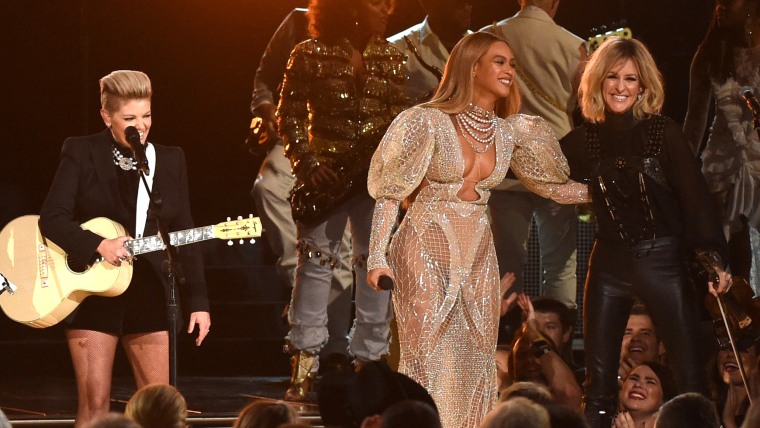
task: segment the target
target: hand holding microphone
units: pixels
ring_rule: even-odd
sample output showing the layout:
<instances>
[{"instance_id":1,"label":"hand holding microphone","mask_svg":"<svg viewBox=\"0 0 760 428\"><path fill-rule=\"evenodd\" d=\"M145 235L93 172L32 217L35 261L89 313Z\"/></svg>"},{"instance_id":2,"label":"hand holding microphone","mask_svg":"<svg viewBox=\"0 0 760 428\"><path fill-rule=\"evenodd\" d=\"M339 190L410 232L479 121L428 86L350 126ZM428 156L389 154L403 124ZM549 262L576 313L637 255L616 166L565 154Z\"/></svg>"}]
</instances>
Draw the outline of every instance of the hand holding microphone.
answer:
<instances>
[{"instance_id":1,"label":"hand holding microphone","mask_svg":"<svg viewBox=\"0 0 760 428\"><path fill-rule=\"evenodd\" d=\"M145 174L149 175L150 173L149 165L143 144L141 142L139 131L133 126L129 126L124 131L126 139L133 151L137 161L138 167Z\"/></svg>"},{"instance_id":2,"label":"hand holding microphone","mask_svg":"<svg viewBox=\"0 0 760 428\"><path fill-rule=\"evenodd\" d=\"M392 290L394 286L394 282L393 281L389 276L385 275L381 275L379 278L378 283L378 287L379 289L389 291L387 290Z\"/></svg>"},{"instance_id":3,"label":"hand holding microphone","mask_svg":"<svg viewBox=\"0 0 760 428\"><path fill-rule=\"evenodd\" d=\"M392 290L394 286L394 282L390 270L386 268L377 268L369 271L367 277L367 281L370 286L374 289L378 291L387 291Z\"/></svg>"}]
</instances>

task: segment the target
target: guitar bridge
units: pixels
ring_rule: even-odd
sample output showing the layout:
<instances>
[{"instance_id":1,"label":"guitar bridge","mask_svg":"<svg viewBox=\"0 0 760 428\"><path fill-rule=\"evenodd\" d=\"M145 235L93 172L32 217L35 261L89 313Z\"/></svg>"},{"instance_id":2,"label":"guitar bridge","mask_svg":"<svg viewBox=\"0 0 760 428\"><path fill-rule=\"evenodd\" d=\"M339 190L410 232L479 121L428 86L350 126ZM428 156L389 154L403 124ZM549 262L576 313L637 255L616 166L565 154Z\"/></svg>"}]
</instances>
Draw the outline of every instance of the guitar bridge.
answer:
<instances>
[{"instance_id":1,"label":"guitar bridge","mask_svg":"<svg viewBox=\"0 0 760 428\"><path fill-rule=\"evenodd\" d=\"M48 287L48 271L49 273L48 264L48 257L47 246L41 243L38 248L38 270L40 277L40 282L42 287Z\"/></svg>"}]
</instances>

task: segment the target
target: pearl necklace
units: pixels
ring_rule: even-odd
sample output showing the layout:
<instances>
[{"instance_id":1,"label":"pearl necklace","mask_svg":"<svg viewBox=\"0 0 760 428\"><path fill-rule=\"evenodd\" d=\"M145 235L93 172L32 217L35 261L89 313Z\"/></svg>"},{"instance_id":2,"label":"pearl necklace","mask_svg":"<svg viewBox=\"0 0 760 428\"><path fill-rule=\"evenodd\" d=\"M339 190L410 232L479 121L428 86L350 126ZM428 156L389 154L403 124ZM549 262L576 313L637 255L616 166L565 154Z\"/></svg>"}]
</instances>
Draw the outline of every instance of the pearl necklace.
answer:
<instances>
[{"instance_id":1,"label":"pearl necklace","mask_svg":"<svg viewBox=\"0 0 760 428\"><path fill-rule=\"evenodd\" d=\"M115 165L118 165L123 171L136 170L137 168L137 163L133 158L122 155L120 151L114 146L112 149L113 150L114 160Z\"/></svg>"},{"instance_id":2,"label":"pearl necklace","mask_svg":"<svg viewBox=\"0 0 760 428\"><path fill-rule=\"evenodd\" d=\"M487 152L494 143L497 118L495 114L472 104L470 104L468 109L455 115L457 124L464 138L478 155ZM478 143L485 145L481 148Z\"/></svg>"}]
</instances>

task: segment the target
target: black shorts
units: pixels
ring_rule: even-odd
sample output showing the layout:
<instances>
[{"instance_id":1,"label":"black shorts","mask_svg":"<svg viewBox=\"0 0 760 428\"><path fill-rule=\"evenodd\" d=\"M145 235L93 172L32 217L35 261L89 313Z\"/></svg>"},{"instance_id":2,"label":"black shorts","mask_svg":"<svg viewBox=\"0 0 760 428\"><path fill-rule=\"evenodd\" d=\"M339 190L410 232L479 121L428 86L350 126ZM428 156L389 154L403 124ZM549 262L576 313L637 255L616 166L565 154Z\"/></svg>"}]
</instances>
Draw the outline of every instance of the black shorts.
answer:
<instances>
[{"instance_id":1,"label":"black shorts","mask_svg":"<svg viewBox=\"0 0 760 428\"><path fill-rule=\"evenodd\" d=\"M164 286L147 259L138 257L133 263L133 276L129 286L123 294L114 297L94 296L86 297L79 306L66 320L66 328L92 330L112 334L118 336L141 333L145 333L168 330L168 322Z\"/></svg>"}]
</instances>

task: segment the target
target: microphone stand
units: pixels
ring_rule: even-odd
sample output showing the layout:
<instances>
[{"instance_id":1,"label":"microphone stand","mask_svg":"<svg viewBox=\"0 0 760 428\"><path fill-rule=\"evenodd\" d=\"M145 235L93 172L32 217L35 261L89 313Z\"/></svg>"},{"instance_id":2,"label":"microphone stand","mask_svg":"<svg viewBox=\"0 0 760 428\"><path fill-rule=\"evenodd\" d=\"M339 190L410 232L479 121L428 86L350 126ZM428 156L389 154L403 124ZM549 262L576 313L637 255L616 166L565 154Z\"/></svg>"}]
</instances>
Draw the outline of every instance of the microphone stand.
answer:
<instances>
[{"instance_id":1,"label":"microphone stand","mask_svg":"<svg viewBox=\"0 0 760 428\"><path fill-rule=\"evenodd\" d=\"M157 214L160 210L162 200L154 195L144 175L147 168L147 158L141 159L142 165L138 164L138 169L140 178L147 191L149 198L149 207L147 213L147 219L154 219L160 236L164 244L164 248L167 258L163 263L162 268L167 277L169 288L166 293L166 305L169 328L169 382L171 386L177 387L177 334L179 323L179 306L177 302L177 284L183 284L185 280L177 254L176 247L171 244L168 231L161 223Z\"/></svg>"}]
</instances>

